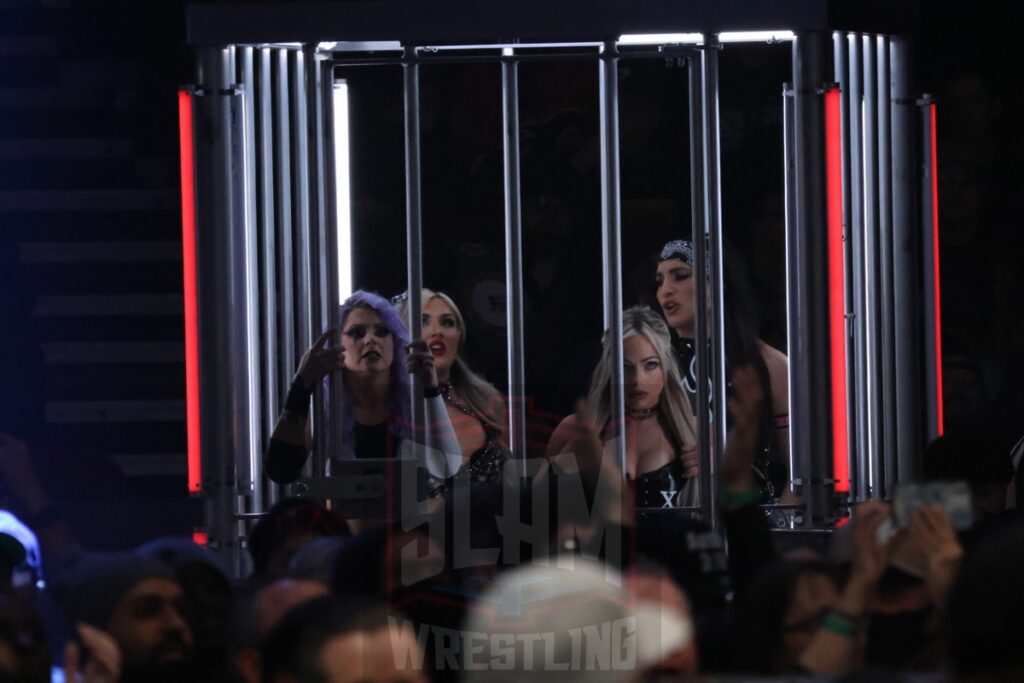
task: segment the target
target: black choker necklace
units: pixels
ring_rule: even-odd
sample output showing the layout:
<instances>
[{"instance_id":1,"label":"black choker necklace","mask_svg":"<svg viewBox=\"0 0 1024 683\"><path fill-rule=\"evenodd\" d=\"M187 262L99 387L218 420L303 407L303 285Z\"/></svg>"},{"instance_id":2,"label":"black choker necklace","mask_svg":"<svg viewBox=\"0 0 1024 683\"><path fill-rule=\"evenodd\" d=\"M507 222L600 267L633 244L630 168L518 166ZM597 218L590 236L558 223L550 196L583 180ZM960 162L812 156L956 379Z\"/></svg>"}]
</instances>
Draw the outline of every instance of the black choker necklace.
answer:
<instances>
[{"instance_id":1,"label":"black choker necklace","mask_svg":"<svg viewBox=\"0 0 1024 683\"><path fill-rule=\"evenodd\" d=\"M657 406L645 409L631 409L627 408L626 413L635 420L645 420L654 417L657 413Z\"/></svg>"},{"instance_id":2,"label":"black choker necklace","mask_svg":"<svg viewBox=\"0 0 1024 683\"><path fill-rule=\"evenodd\" d=\"M462 403L455 398L453 386L449 383L440 383L439 387L441 395L445 401L467 415L476 416L476 412L470 407Z\"/></svg>"}]
</instances>

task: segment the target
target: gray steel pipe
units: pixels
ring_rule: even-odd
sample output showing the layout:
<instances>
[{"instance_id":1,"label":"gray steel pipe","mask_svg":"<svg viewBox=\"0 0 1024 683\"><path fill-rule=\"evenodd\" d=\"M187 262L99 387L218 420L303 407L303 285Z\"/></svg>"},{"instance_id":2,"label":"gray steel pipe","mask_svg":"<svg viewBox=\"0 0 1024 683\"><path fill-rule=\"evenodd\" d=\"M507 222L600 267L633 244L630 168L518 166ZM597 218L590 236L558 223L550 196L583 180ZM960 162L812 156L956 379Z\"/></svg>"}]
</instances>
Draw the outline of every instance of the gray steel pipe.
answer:
<instances>
[{"instance_id":1,"label":"gray steel pipe","mask_svg":"<svg viewBox=\"0 0 1024 683\"><path fill-rule=\"evenodd\" d=\"M793 42L794 112L796 171L796 217L793 234L787 236L790 316L789 323L791 388L792 443L802 471L801 492L806 506L804 527L819 528L829 525L832 517L832 442L828 290L817 283L827 282L827 214L826 210L824 109L821 87L826 81L826 35L814 32L798 33Z\"/></svg>"},{"instance_id":2,"label":"gray steel pipe","mask_svg":"<svg viewBox=\"0 0 1024 683\"><path fill-rule=\"evenodd\" d=\"M256 177L255 77L253 48L236 48L238 67L242 89L240 101L241 111L239 131L236 153L242 163L243 187L239 197L243 207L239 214L242 219L239 254L243 271L238 283L243 286L244 306L240 310L244 316L246 361L244 390L249 407L247 415L248 423L247 452L240 455L237 484L239 492L246 491L250 497L250 511L263 511L262 472L262 442L260 438L263 407L261 397L259 268Z\"/></svg>"},{"instance_id":3,"label":"gray steel pipe","mask_svg":"<svg viewBox=\"0 0 1024 683\"><path fill-rule=\"evenodd\" d=\"M303 353L311 344L314 338L312 324L312 288L310 264L311 260L310 239L311 232L310 155L309 128L305 54L300 50L291 50L288 57L292 68L292 102L294 115L291 120L292 134L294 142L293 184L295 221L294 226L294 271L296 286L294 304L296 312L296 346Z\"/></svg>"},{"instance_id":4,"label":"gray steel pipe","mask_svg":"<svg viewBox=\"0 0 1024 683\"><path fill-rule=\"evenodd\" d=\"M856 476L855 487L851 487L851 499L856 500L869 499L874 486L873 469L870 465L866 376L865 301L864 246L864 170L862 61L861 38L855 34L848 34L846 38L848 46L848 85L846 95L848 102L848 129L844 135L844 143L849 150L848 160L850 204L850 214L846 225L847 257L846 262L852 297L847 302L852 308L851 340L853 380L851 384L854 419L849 424L856 464Z\"/></svg>"},{"instance_id":5,"label":"gray steel pipe","mask_svg":"<svg viewBox=\"0 0 1024 683\"><path fill-rule=\"evenodd\" d=\"M522 473L526 474L525 382L524 301L520 172L518 66L516 58L512 54L504 56L502 63L503 141L506 268L506 303L508 376L508 401L509 449L524 462Z\"/></svg>"},{"instance_id":6,"label":"gray steel pipe","mask_svg":"<svg viewBox=\"0 0 1024 683\"><path fill-rule=\"evenodd\" d=\"M709 306L707 346L698 347L698 355L706 349L709 362L707 368L711 390L709 420L712 452L710 460L716 488L719 463L725 448L727 411L726 404L726 377L724 278L721 190L720 137L718 91L719 57L720 45L716 34L705 34L701 60L701 109L703 158L703 211L707 261L703 270L707 281L707 298L697 304ZM709 508L713 528L718 526L718 497L713 497Z\"/></svg>"},{"instance_id":7,"label":"gray steel pipe","mask_svg":"<svg viewBox=\"0 0 1024 683\"><path fill-rule=\"evenodd\" d=\"M249 407L237 389L240 384L243 388L246 351L244 316L239 316L242 289L238 287L237 278L245 272L236 258L240 202L236 199L244 184L234 156L236 133L232 124L235 74L234 54L232 48L205 48L198 52L197 80L202 96L197 99L198 129L204 132L196 137L197 195L197 275L199 282L199 328L200 390L202 398L201 435L204 453L202 486L206 527L211 547L234 573L238 571L240 557L234 520L236 501L236 457L248 451L247 421L236 418L247 415Z\"/></svg>"},{"instance_id":8,"label":"gray steel pipe","mask_svg":"<svg viewBox=\"0 0 1024 683\"><path fill-rule=\"evenodd\" d=\"M300 355L296 353L296 339L294 302L294 285L292 213L292 164L288 49L277 49L276 53L275 74L273 98L274 104L274 166L275 195L277 200L276 227L276 249L278 289L279 300L284 304L279 308L278 337L280 342L279 365L279 397L290 384Z\"/></svg>"},{"instance_id":9,"label":"gray steel pipe","mask_svg":"<svg viewBox=\"0 0 1024 683\"><path fill-rule=\"evenodd\" d=\"M877 99L878 115L877 121L879 222L878 227L880 299L882 393L883 447L887 486L889 490L898 481L897 464L897 411L902 408L896 401L896 365L894 353L895 343L893 253L893 210L890 83L888 38L882 36L876 36Z\"/></svg>"},{"instance_id":10,"label":"gray steel pipe","mask_svg":"<svg viewBox=\"0 0 1024 683\"><path fill-rule=\"evenodd\" d=\"M717 461L709 393L710 377L709 339L707 245L705 218L704 146L703 77L702 59L692 57L688 59L690 127L691 210L691 237L694 245L695 319L695 343L697 367L697 404L695 408L700 468L699 472L702 511L713 528L718 528Z\"/></svg>"},{"instance_id":11,"label":"gray steel pipe","mask_svg":"<svg viewBox=\"0 0 1024 683\"><path fill-rule=\"evenodd\" d=\"M920 476L920 455L924 448L923 397L921 391L923 384L920 288L921 276L919 262L921 247L919 215L917 211L918 168L915 145L915 103L912 79L912 58L910 42L905 38L890 38L890 47L892 186L892 224L894 359L895 364L896 444L897 473L900 480L914 480Z\"/></svg>"},{"instance_id":12,"label":"gray steel pipe","mask_svg":"<svg viewBox=\"0 0 1024 683\"><path fill-rule=\"evenodd\" d=\"M419 95L419 66L415 46L406 45L404 49L403 72L404 104L407 253L407 268L409 316L412 338L419 338L419 324L422 314L421 292L423 284L422 273L422 230ZM422 388L420 380L414 377L411 404L412 430L425 429L425 408L422 398Z\"/></svg>"},{"instance_id":13,"label":"gray steel pipe","mask_svg":"<svg viewBox=\"0 0 1024 683\"><path fill-rule=\"evenodd\" d=\"M625 422L622 305L621 262L620 172L619 161L618 98L618 55L615 41L606 41L599 62L600 147L603 263L604 323L610 337L612 366L611 403L610 418L616 429L615 455L622 472L627 473L627 459Z\"/></svg>"},{"instance_id":14,"label":"gray steel pipe","mask_svg":"<svg viewBox=\"0 0 1024 683\"><path fill-rule=\"evenodd\" d=\"M307 217L306 256L308 284L307 301L310 331L310 344L327 326L326 291L327 251L324 246L326 240L325 209L323 104L320 83L320 70L315 46L305 46L300 54L302 56L306 119L300 123L307 132ZM328 472L331 418L326 414L327 402L322 384L317 386L313 394L313 431L315 442L313 454L313 471L316 476L326 476Z\"/></svg>"},{"instance_id":15,"label":"gray steel pipe","mask_svg":"<svg viewBox=\"0 0 1024 683\"><path fill-rule=\"evenodd\" d=\"M864 96L862 121L863 131L864 203L864 260L862 268L865 292L863 330L865 341L866 406L869 459L874 487L871 492L872 498L884 498L889 484L885 472L883 404L881 369L881 306L879 272L880 267L879 250L878 148L877 144L878 126L876 53L873 36L861 36L862 43L863 89Z\"/></svg>"},{"instance_id":16,"label":"gray steel pipe","mask_svg":"<svg viewBox=\"0 0 1024 683\"><path fill-rule=\"evenodd\" d=\"M262 370L264 405L264 428L260 445L267 445L280 411L280 401L285 390L281 383L281 374L279 369L276 252L276 242L274 142L272 49L260 47L257 74L257 92L259 100L256 119L257 127L258 212L259 232L260 296L262 352ZM268 479L265 482L265 506L273 505L278 499L278 486Z\"/></svg>"}]
</instances>

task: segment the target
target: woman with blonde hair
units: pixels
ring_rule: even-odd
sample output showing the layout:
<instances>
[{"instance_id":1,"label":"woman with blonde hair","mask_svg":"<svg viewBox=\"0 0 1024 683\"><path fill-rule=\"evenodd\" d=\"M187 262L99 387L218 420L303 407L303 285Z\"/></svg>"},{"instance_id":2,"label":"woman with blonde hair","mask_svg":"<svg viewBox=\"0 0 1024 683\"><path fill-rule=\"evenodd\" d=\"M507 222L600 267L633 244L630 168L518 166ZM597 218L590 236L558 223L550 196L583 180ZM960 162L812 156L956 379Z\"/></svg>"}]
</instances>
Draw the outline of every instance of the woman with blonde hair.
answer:
<instances>
[{"instance_id":1,"label":"woman with blonde hair","mask_svg":"<svg viewBox=\"0 0 1024 683\"><path fill-rule=\"evenodd\" d=\"M699 504L695 426L672 349L669 329L663 319L647 306L634 306L623 311L623 338L626 418L624 430L611 422L612 357L610 337L607 330L603 336L603 355L593 373L586 403L587 415L575 414L563 420L552 435L545 452L549 459L565 453L574 441L591 425L599 432L607 453L611 450L615 439L623 435L626 440L627 462L625 476L636 483L636 507L662 507L693 506Z\"/></svg>"},{"instance_id":2,"label":"woman with blonde hair","mask_svg":"<svg viewBox=\"0 0 1024 683\"><path fill-rule=\"evenodd\" d=\"M421 292L421 317L420 334L433 358L439 388L463 456L464 464L459 475L468 476L471 483L497 479L509 455L505 439L505 400L492 384L472 369L460 355L466 339L466 328L464 319L456 303L445 293L423 288ZM396 308L414 336L409 318L408 294L404 293L395 298Z\"/></svg>"}]
</instances>

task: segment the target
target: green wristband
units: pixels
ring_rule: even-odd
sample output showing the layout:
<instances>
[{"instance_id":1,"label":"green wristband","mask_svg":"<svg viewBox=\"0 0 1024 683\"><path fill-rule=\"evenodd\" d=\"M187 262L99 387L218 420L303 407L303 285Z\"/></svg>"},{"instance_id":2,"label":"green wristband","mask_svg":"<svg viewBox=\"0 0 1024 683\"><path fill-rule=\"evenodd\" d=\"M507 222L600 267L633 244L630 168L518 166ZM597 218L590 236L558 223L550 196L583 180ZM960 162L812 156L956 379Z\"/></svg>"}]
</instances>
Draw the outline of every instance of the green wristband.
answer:
<instances>
[{"instance_id":1,"label":"green wristband","mask_svg":"<svg viewBox=\"0 0 1024 683\"><path fill-rule=\"evenodd\" d=\"M760 490L754 489L740 492L728 491L723 491L722 498L722 504L725 509L730 510L738 509L746 506L759 504L762 500L762 495Z\"/></svg>"},{"instance_id":2,"label":"green wristband","mask_svg":"<svg viewBox=\"0 0 1024 683\"><path fill-rule=\"evenodd\" d=\"M829 614L822 623L822 628L825 630L847 638L854 638L858 637L860 630L857 626L844 619L833 614Z\"/></svg>"}]
</instances>

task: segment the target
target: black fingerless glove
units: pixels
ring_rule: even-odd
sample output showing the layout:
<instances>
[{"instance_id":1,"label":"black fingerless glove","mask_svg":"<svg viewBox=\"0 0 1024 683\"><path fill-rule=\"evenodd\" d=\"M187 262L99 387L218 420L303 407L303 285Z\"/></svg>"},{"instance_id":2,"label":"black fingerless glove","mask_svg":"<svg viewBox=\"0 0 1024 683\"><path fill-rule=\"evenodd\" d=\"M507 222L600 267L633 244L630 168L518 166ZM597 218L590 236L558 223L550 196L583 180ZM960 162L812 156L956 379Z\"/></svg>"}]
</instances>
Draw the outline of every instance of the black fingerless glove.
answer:
<instances>
[{"instance_id":1,"label":"black fingerless glove","mask_svg":"<svg viewBox=\"0 0 1024 683\"><path fill-rule=\"evenodd\" d=\"M291 416L304 419L308 417L310 409L310 401L312 394L312 389L305 387L301 379L297 377L291 384L285 401L284 408Z\"/></svg>"}]
</instances>

